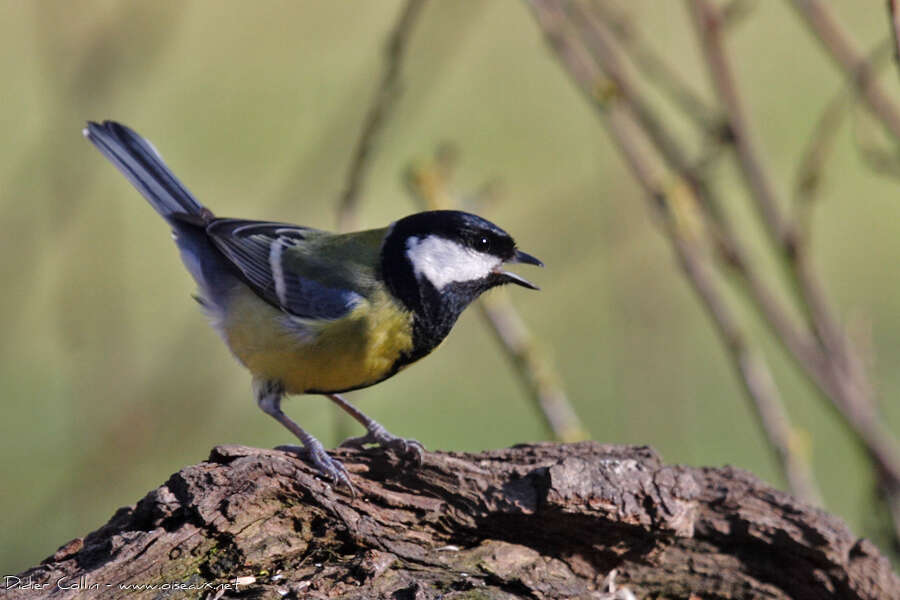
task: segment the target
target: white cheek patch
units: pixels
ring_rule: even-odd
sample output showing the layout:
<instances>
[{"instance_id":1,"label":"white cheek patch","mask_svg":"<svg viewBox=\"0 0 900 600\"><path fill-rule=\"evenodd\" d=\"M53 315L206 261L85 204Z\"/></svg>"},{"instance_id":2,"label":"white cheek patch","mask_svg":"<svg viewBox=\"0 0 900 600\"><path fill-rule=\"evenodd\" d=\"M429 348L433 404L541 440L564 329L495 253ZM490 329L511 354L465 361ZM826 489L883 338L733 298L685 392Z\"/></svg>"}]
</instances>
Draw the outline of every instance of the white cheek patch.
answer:
<instances>
[{"instance_id":1,"label":"white cheek patch","mask_svg":"<svg viewBox=\"0 0 900 600\"><path fill-rule=\"evenodd\" d=\"M474 251L448 239L432 235L424 238L412 237L407 240L406 253L417 278L425 277L439 291L449 283L473 281L484 278L500 265L502 261L495 256Z\"/></svg>"}]
</instances>

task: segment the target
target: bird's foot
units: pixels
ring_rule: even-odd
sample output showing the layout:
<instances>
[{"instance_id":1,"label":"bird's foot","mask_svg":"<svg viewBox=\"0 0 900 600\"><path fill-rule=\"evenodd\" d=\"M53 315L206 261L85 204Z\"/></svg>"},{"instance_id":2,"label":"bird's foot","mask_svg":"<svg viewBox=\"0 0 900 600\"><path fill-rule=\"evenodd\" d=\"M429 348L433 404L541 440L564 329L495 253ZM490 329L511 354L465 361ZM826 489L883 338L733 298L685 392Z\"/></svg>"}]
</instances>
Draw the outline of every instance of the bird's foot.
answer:
<instances>
[{"instance_id":1,"label":"bird's foot","mask_svg":"<svg viewBox=\"0 0 900 600\"><path fill-rule=\"evenodd\" d=\"M310 459L318 471L336 484L345 486L355 498L356 494L355 489L350 481L348 473L342 463L329 455L321 444L312 444L308 446L284 445L276 447L276 449L293 453L303 455Z\"/></svg>"},{"instance_id":2,"label":"bird's foot","mask_svg":"<svg viewBox=\"0 0 900 600\"><path fill-rule=\"evenodd\" d=\"M392 450L405 459L419 465L423 463L425 448L418 440L401 438L390 433L380 425L376 424L369 428L364 436L349 438L341 443L339 447L363 449L368 446L373 445Z\"/></svg>"}]
</instances>

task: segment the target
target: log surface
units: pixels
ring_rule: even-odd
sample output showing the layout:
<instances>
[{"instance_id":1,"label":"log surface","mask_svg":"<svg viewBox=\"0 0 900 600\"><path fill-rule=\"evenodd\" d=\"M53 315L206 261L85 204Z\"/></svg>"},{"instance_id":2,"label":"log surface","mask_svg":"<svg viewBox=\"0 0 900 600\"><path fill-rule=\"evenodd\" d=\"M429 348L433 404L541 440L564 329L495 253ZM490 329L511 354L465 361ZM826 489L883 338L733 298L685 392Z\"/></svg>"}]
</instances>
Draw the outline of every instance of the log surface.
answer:
<instances>
[{"instance_id":1,"label":"log surface","mask_svg":"<svg viewBox=\"0 0 900 600\"><path fill-rule=\"evenodd\" d=\"M589 444L531 444L477 454L430 452L417 470L390 455L341 449L337 453L351 474L357 496L320 480L303 460L287 452L235 446L216 447L206 462L184 468L133 506L121 509L100 529L64 545L50 558L0 587L0 598L97 598L183 598L507 599L756 598L821 600L829 598L881 600L900 597L900 581L887 561L869 541L854 536L838 518L804 504L738 469L665 466L651 448Z\"/></svg>"}]
</instances>

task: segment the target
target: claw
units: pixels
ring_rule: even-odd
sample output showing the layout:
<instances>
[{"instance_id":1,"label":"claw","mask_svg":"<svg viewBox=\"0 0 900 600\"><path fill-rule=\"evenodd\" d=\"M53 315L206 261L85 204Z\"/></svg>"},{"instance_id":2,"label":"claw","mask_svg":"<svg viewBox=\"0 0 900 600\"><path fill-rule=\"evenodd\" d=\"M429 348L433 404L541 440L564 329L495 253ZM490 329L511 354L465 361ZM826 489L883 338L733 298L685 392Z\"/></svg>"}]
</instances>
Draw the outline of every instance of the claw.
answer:
<instances>
[{"instance_id":1,"label":"claw","mask_svg":"<svg viewBox=\"0 0 900 600\"><path fill-rule=\"evenodd\" d=\"M330 399L366 428L367 433L363 436L350 438L341 443L340 446L362 449L369 445L374 445L393 450L406 460L410 460L418 466L422 464L424 456L424 446L416 440L399 438L390 433L381 425L360 411L338 394L326 394Z\"/></svg>"},{"instance_id":2,"label":"claw","mask_svg":"<svg viewBox=\"0 0 900 600\"><path fill-rule=\"evenodd\" d=\"M417 465L422 465L425 449L423 445L416 440L402 438L389 433L382 427L370 429L364 436L349 438L341 443L339 447L363 449L367 446L374 445L393 450L403 458L411 461Z\"/></svg>"},{"instance_id":3,"label":"claw","mask_svg":"<svg viewBox=\"0 0 900 600\"><path fill-rule=\"evenodd\" d=\"M410 460L418 466L423 464L425 448L421 443L414 439L406 439L397 437L387 443L388 447L394 450L399 454L408 460Z\"/></svg>"},{"instance_id":4,"label":"claw","mask_svg":"<svg viewBox=\"0 0 900 600\"><path fill-rule=\"evenodd\" d=\"M277 446L275 449L304 455L311 460L313 464L320 473L329 479L335 484L345 486L354 498L356 497L356 491L349 478L349 475L341 461L332 457L320 446L314 446L310 448L292 445Z\"/></svg>"}]
</instances>

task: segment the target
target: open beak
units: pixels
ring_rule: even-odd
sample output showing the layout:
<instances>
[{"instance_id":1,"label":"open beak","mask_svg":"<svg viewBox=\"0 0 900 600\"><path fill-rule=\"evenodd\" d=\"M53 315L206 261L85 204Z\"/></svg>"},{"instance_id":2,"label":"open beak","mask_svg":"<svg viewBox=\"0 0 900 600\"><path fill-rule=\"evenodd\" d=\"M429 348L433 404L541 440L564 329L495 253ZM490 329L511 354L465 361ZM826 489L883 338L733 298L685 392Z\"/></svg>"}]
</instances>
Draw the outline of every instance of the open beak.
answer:
<instances>
[{"instance_id":1,"label":"open beak","mask_svg":"<svg viewBox=\"0 0 900 600\"><path fill-rule=\"evenodd\" d=\"M533 256L520 250L516 250L515 255L504 262L514 264L518 263L527 264L543 267L544 265L540 260ZM540 288L529 281L514 273L507 271L499 270L498 273L503 277L506 282L516 284L529 289L538 290Z\"/></svg>"},{"instance_id":2,"label":"open beak","mask_svg":"<svg viewBox=\"0 0 900 600\"><path fill-rule=\"evenodd\" d=\"M512 263L518 263L529 264L534 265L540 267L544 267L543 262L531 255L522 251L517 249L513 257L505 262Z\"/></svg>"}]
</instances>

